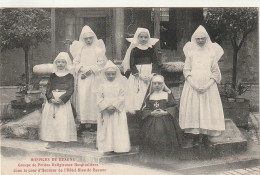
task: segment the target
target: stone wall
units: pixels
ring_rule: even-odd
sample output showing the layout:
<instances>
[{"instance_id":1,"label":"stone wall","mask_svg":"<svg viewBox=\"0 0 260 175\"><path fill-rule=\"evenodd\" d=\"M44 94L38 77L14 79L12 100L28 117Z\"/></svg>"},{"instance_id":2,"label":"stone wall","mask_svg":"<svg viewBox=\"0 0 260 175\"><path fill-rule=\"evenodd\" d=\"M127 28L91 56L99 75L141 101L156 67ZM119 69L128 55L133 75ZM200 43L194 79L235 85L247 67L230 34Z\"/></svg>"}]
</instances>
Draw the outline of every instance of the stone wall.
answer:
<instances>
[{"instance_id":1,"label":"stone wall","mask_svg":"<svg viewBox=\"0 0 260 175\"><path fill-rule=\"evenodd\" d=\"M249 91L248 90L245 94L241 95L245 98L250 100L250 107L251 111L259 111L259 85L252 85Z\"/></svg>"},{"instance_id":2,"label":"stone wall","mask_svg":"<svg viewBox=\"0 0 260 175\"><path fill-rule=\"evenodd\" d=\"M240 79L244 82L250 82L248 83L258 84L259 82L259 56L258 31L256 30L249 34L242 47L238 54L237 75L238 79ZM231 44L229 40L222 42L221 45L225 51L223 58L220 60L219 65L222 75L222 81L223 83L232 81L233 56L233 49Z\"/></svg>"},{"instance_id":3,"label":"stone wall","mask_svg":"<svg viewBox=\"0 0 260 175\"><path fill-rule=\"evenodd\" d=\"M18 83L22 83L21 77L25 72L24 53L23 49L14 49L9 51L3 52L1 52L0 63L0 73L1 77L0 82L0 86L15 86L20 84ZM32 71L33 66L39 64L46 63L50 63L54 60L51 56L51 46L50 44L42 43L36 48L31 49L29 52L30 66L30 70Z\"/></svg>"},{"instance_id":4,"label":"stone wall","mask_svg":"<svg viewBox=\"0 0 260 175\"><path fill-rule=\"evenodd\" d=\"M19 91L19 87L15 86L9 86L7 87L0 87L0 94L1 104L7 104L11 102L11 101L16 99L15 95L17 94L15 93Z\"/></svg>"},{"instance_id":5,"label":"stone wall","mask_svg":"<svg viewBox=\"0 0 260 175\"><path fill-rule=\"evenodd\" d=\"M7 87L0 87L0 115L0 119L7 118L11 117L13 111L11 107L11 101L16 99L15 95L17 94L15 93L19 91L19 88L16 86L9 86Z\"/></svg>"}]
</instances>

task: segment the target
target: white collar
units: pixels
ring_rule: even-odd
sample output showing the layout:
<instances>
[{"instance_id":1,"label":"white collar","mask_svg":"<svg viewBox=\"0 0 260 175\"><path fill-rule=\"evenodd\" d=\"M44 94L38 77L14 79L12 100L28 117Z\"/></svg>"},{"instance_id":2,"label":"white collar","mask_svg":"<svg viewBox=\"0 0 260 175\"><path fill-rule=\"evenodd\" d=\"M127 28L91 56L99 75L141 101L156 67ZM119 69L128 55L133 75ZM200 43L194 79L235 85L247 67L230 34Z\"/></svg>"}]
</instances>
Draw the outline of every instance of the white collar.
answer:
<instances>
[{"instance_id":1,"label":"white collar","mask_svg":"<svg viewBox=\"0 0 260 175\"><path fill-rule=\"evenodd\" d=\"M59 77L65 76L66 75L70 73L67 71L56 71L55 74Z\"/></svg>"},{"instance_id":2,"label":"white collar","mask_svg":"<svg viewBox=\"0 0 260 175\"><path fill-rule=\"evenodd\" d=\"M151 46L148 46L148 44L143 45L139 44L138 43L137 48L139 48L141 50L146 50Z\"/></svg>"},{"instance_id":3,"label":"white collar","mask_svg":"<svg viewBox=\"0 0 260 175\"><path fill-rule=\"evenodd\" d=\"M151 100L165 100L163 99L167 100L168 98L168 93L164 91L162 91L158 93L152 93L149 98Z\"/></svg>"}]
</instances>

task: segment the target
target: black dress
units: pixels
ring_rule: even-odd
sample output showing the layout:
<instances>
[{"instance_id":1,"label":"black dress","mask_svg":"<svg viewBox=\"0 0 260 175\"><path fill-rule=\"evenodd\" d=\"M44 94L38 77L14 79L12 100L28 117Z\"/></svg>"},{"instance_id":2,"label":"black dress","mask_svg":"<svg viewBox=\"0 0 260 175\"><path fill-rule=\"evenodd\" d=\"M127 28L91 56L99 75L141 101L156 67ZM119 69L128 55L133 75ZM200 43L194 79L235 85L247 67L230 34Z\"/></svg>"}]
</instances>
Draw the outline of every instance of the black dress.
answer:
<instances>
[{"instance_id":1,"label":"black dress","mask_svg":"<svg viewBox=\"0 0 260 175\"><path fill-rule=\"evenodd\" d=\"M143 50L140 49L136 47L132 49L130 56L130 66L131 72L133 75L138 73L138 71L136 67L136 65L149 64L153 63L152 64L152 73L160 73L160 69L161 65L159 60L158 59L157 54L154 47L150 48L151 47L147 48L149 49Z\"/></svg>"},{"instance_id":2,"label":"black dress","mask_svg":"<svg viewBox=\"0 0 260 175\"><path fill-rule=\"evenodd\" d=\"M65 104L71 97L74 91L74 78L72 74L68 74L64 76L59 77L54 73L50 75L50 78L48 84L47 83L46 96L47 100L50 101L53 97L52 91L55 90L66 90L66 93L61 96L60 98L63 102Z\"/></svg>"},{"instance_id":3,"label":"black dress","mask_svg":"<svg viewBox=\"0 0 260 175\"><path fill-rule=\"evenodd\" d=\"M181 146L183 138L182 132L180 128L177 120L178 114L178 109L173 97L172 94L168 94L168 100L164 99L160 100L150 100L148 97L145 103L146 105L142 112L142 117L143 121L141 127L140 151L142 153L153 155L163 156L170 155L178 151ZM160 109L164 110L168 112L168 114L161 116L152 116L150 113L156 109Z\"/></svg>"}]
</instances>

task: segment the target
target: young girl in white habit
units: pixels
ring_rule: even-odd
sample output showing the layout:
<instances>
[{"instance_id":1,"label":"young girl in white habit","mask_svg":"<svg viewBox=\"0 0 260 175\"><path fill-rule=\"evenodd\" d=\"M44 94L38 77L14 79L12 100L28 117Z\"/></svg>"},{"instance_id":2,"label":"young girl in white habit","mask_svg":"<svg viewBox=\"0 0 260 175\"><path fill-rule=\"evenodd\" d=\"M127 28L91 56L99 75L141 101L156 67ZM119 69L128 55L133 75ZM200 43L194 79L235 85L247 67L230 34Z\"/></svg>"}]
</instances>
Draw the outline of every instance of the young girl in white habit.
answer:
<instances>
[{"instance_id":1,"label":"young girl in white habit","mask_svg":"<svg viewBox=\"0 0 260 175\"><path fill-rule=\"evenodd\" d=\"M130 69L131 73L128 82L128 87L126 97L126 111L132 113L136 111L140 110L151 79L153 73L160 73L159 66L159 62L154 46L160 39L152 38L150 36L149 30L144 28L138 28L133 38L126 38L131 43L127 51L124 59L122 64L125 72Z\"/></svg>"},{"instance_id":2,"label":"young girl in white habit","mask_svg":"<svg viewBox=\"0 0 260 175\"><path fill-rule=\"evenodd\" d=\"M96 80L100 71L97 67L98 58L102 59L107 60L105 56L105 46L102 40L98 40L95 34L89 26L84 26L82 30L78 41L73 42L70 48L71 53L74 58L73 61L76 73L76 79L77 87L76 91L77 101L76 108L79 112L79 116L81 124L78 133L79 133L85 129L85 124L91 125L90 131L96 131L96 127L98 111L96 103L96 90L92 90L97 88L98 83Z\"/></svg>"},{"instance_id":3,"label":"young girl in white habit","mask_svg":"<svg viewBox=\"0 0 260 175\"><path fill-rule=\"evenodd\" d=\"M70 74L69 68L72 64L69 55L65 52L61 52L55 59L53 63L53 72L50 76L50 79L47 85L46 96L47 100L43 110L40 125L40 138L41 140L49 142L46 148L50 148L54 146L56 142L60 141L61 142L66 142L77 141L76 127L72 111L70 100L74 90L74 78L72 74Z\"/></svg>"},{"instance_id":4,"label":"young girl in white habit","mask_svg":"<svg viewBox=\"0 0 260 175\"><path fill-rule=\"evenodd\" d=\"M97 148L100 153L109 152L113 151L117 153L126 152L130 152L130 140L128 130L127 119L125 110L125 106L124 87L126 79L122 76L118 67L112 62L108 61L102 73L103 77L104 77L103 82L100 86L97 97L97 103L100 114L98 118L97 143Z\"/></svg>"},{"instance_id":5,"label":"young girl in white habit","mask_svg":"<svg viewBox=\"0 0 260 175\"><path fill-rule=\"evenodd\" d=\"M186 43L183 49L186 59L183 71L185 79L186 79L182 93L180 103L180 108L179 123L181 128L184 129L185 133L189 133L193 134L193 146L199 146L199 135L202 135L202 143L206 146L210 146L210 141L208 136L217 136L221 134L221 131L225 131L225 124L222 104L217 85L221 80L221 74L218 65L218 60L220 59L224 52L220 45L216 43L212 43L210 38L207 32L203 26L199 26L192 36L191 38L191 42Z\"/></svg>"}]
</instances>

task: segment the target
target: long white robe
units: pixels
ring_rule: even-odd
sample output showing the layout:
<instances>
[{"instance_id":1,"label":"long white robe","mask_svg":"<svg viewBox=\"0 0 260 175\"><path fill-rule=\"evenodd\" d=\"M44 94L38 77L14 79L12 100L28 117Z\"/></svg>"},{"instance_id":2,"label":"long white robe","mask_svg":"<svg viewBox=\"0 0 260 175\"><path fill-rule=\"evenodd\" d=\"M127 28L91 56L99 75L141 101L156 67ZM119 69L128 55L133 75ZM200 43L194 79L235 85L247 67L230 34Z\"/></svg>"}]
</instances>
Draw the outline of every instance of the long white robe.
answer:
<instances>
[{"instance_id":1,"label":"long white robe","mask_svg":"<svg viewBox=\"0 0 260 175\"><path fill-rule=\"evenodd\" d=\"M86 25L83 27L78 41L74 41L70 47L70 52L74 58L73 62L76 75L76 81L75 85L76 85L74 93L72 100L80 119L81 123L97 123L97 115L96 94L96 90L100 84L95 82L100 80L94 79L98 77L99 71L96 66L98 57L104 58L104 60L108 60L105 55L106 49L103 40L100 39L98 40L96 35L90 27ZM81 79L81 74L89 71L87 70L92 70L93 74L92 72L86 79ZM89 37L93 38L92 44L89 46L85 43L85 39L83 39ZM81 69L84 71L82 73Z\"/></svg>"},{"instance_id":2,"label":"long white robe","mask_svg":"<svg viewBox=\"0 0 260 175\"><path fill-rule=\"evenodd\" d=\"M205 93L199 93L191 87L187 81L185 82L181 97L180 104L180 108L179 123L181 128L187 133L200 134L198 133L207 134L212 136L216 136L220 134L220 132L225 130L224 114L223 111L221 99L219 93L216 82L219 83L221 79L220 71L218 65L207 48L202 48L194 51L189 54L186 58L185 65L183 70L185 79L190 75L192 79L198 86L203 86L209 82L210 78L214 78L215 82Z\"/></svg>"},{"instance_id":3,"label":"long white robe","mask_svg":"<svg viewBox=\"0 0 260 175\"><path fill-rule=\"evenodd\" d=\"M60 141L64 142L77 141L77 136L76 127L72 111L71 106L70 100L64 104L56 106L56 105L49 103L48 104L47 100L43 110L42 115L40 127L40 139L46 141ZM53 117L54 115L55 113L55 118Z\"/></svg>"},{"instance_id":4,"label":"long white robe","mask_svg":"<svg viewBox=\"0 0 260 175\"><path fill-rule=\"evenodd\" d=\"M96 90L98 84L95 79L96 75L100 74L99 73L99 69L98 71L96 64L97 64L97 59L100 54L98 48L94 46L84 46L81 51L80 53L73 61L77 75L77 91L78 103L77 108L79 112L79 115L81 123L97 123L97 118L98 112L96 102L96 93L95 88ZM80 68L84 68L92 71L94 72L85 78L87 79L81 79L82 72L78 70L80 70Z\"/></svg>"},{"instance_id":5,"label":"long white robe","mask_svg":"<svg viewBox=\"0 0 260 175\"><path fill-rule=\"evenodd\" d=\"M97 145L99 152L108 152L112 151L117 152L130 152L130 141L128 129L127 120L125 109L124 89L121 84L114 82L105 81L100 87L98 92L97 101L98 107L100 112L99 115L98 120L97 141ZM106 108L112 104L116 109L115 113L109 114Z\"/></svg>"}]
</instances>

